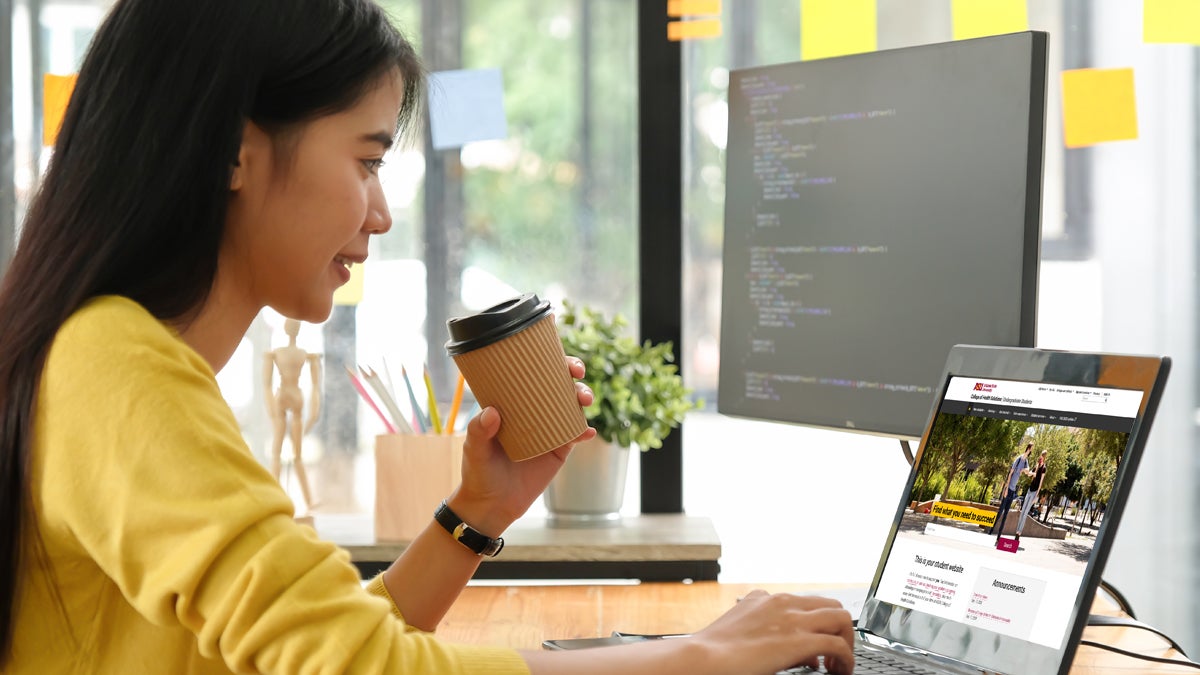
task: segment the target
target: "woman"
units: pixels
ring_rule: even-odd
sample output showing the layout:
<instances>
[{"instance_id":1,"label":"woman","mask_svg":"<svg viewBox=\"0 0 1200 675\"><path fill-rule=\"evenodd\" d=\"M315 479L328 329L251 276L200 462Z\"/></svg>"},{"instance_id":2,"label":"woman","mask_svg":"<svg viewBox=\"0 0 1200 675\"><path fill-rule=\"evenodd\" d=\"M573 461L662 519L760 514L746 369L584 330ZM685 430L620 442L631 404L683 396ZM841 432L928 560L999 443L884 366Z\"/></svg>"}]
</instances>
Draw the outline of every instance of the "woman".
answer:
<instances>
[{"instance_id":1,"label":"woman","mask_svg":"<svg viewBox=\"0 0 1200 675\"><path fill-rule=\"evenodd\" d=\"M301 673L306 672L570 673L766 673L823 656L837 673L852 670L849 617L831 602L755 592L695 638L616 648L595 655L446 645L429 636L481 560L432 521L394 565L363 589L345 553L293 522L291 502L247 448L214 379L261 308L268 306L293 319L322 322L331 311L332 293L366 257L370 235L386 233L392 223L376 173L386 151L415 110L423 73L411 48L370 0L209 0L204 3L119 0L93 40L60 132L52 160L0 292L0 654L5 672ZM446 501L456 515L486 536L499 536L542 492L573 444L531 461L511 463L495 440L500 414L487 408L468 425L462 484Z\"/></svg>"},{"instance_id":2,"label":"woman","mask_svg":"<svg viewBox=\"0 0 1200 675\"><path fill-rule=\"evenodd\" d=\"M1015 538L1019 541L1025 524L1033 505L1037 502L1040 489L1047 469L1046 464L1047 450L1042 450L1039 455L1036 467L1032 472L1032 478L1024 496L1020 515L1015 532Z\"/></svg>"}]
</instances>

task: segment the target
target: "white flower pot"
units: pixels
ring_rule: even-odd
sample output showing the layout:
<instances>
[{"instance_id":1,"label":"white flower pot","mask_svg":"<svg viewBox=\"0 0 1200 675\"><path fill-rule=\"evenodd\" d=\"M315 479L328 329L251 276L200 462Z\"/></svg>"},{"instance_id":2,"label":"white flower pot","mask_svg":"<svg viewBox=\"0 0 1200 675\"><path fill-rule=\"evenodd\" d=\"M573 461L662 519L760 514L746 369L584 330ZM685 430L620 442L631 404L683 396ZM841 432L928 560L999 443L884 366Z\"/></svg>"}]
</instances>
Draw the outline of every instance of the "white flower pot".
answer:
<instances>
[{"instance_id":1,"label":"white flower pot","mask_svg":"<svg viewBox=\"0 0 1200 675\"><path fill-rule=\"evenodd\" d=\"M543 498L551 527L585 527L614 525L620 522L620 510L623 503L630 449L607 442L598 437L575 446L564 465L544 492Z\"/></svg>"}]
</instances>

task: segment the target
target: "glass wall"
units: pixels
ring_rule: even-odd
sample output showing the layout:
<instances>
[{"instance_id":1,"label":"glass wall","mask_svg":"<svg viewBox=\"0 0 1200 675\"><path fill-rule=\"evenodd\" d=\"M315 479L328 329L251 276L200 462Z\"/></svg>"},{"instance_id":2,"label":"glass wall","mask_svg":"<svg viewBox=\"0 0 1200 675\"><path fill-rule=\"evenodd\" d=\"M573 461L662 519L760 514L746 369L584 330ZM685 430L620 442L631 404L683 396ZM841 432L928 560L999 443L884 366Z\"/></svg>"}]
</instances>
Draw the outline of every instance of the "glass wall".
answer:
<instances>
[{"instance_id":1,"label":"glass wall","mask_svg":"<svg viewBox=\"0 0 1200 675\"><path fill-rule=\"evenodd\" d=\"M502 76L505 136L435 151L427 136L428 125L418 123L415 137L401 140L380 171L393 219L392 232L371 242L370 260L362 267L360 298L350 292L325 325L301 327L297 345L323 356L322 415L301 445L319 514L368 512L373 504L372 446L384 425L356 395L344 369L365 365L401 385L403 368L421 391L421 374L427 366L442 406L448 406L457 373L444 354L445 319L530 291L559 305L564 298L622 314L637 323L636 18L633 0L389 0L382 3L405 35L413 41L430 71L497 68ZM41 145L41 79L44 73L73 74L112 0L18 0L13 11L16 168L19 213L23 211L51 152ZM237 414L251 448L267 462L272 433L263 398L265 352L287 343L282 317L268 309L253 323L240 349L218 377L225 395ZM284 445L284 483L297 499L300 494L291 473L290 447ZM310 396L308 373L300 381Z\"/></svg>"},{"instance_id":2,"label":"glass wall","mask_svg":"<svg viewBox=\"0 0 1200 675\"><path fill-rule=\"evenodd\" d=\"M1197 510L1196 410L1195 313L1197 46L1143 43L1141 2L1028 2L1028 27L1050 33L1043 225L1037 341L1040 347L1168 354L1175 360L1173 374L1105 577L1131 596L1139 615L1196 645L1200 638L1192 602L1200 588L1196 572L1200 542L1189 522ZM710 411L690 417L685 442L685 508L690 514L711 515L723 541L722 579L862 582L870 579L909 468L895 440L720 417L713 414L719 358L720 297L725 175L726 95L730 69L800 60L802 0L750 0L722 3L723 36L684 44L685 176L684 368L688 382L708 396ZM1066 150L1063 144L1060 77L1066 68L1135 68L1139 139ZM945 0L877 0L878 49L952 40L951 3ZM787 523L788 536L764 538L756 524L765 512Z\"/></svg>"},{"instance_id":3,"label":"glass wall","mask_svg":"<svg viewBox=\"0 0 1200 675\"><path fill-rule=\"evenodd\" d=\"M528 290L555 301L568 297L637 319L636 5L631 0L392 0L384 3L433 70L498 68L502 75L507 137L435 152L423 133L396 148L381 171L394 222L392 233L373 242L358 303L339 306L325 326L303 326L298 344L324 356L324 414L303 447L321 514L369 512L373 500L372 443L382 424L357 398L343 371L360 363L399 379L401 366L417 374L428 363L436 388L448 399L452 369L441 353L446 318ZM1140 616L1180 637L1192 650L1199 646L1200 542L1190 517L1197 512L1196 408L1196 258L1197 47L1143 44L1141 3L1120 0L1027 2L1029 27L1051 32L1038 345L1045 347L1170 354L1176 362L1106 577L1132 597ZM731 0L722 4L722 37L683 43L685 270L683 367L688 384L708 400L708 410L688 417L684 467L685 510L712 519L723 542L722 578L733 582L862 583L869 580L909 467L893 440L716 416L727 83L730 69L799 59L801 3L796 0ZM49 150L41 146L40 77L73 72L110 0L13 0L14 175L19 213L35 188ZM1068 150L1062 145L1059 78L1063 68L1134 67L1137 82L1139 140ZM219 379L255 453L267 461L271 434L263 402L262 355L284 341L281 318L265 311ZM878 0L878 49L952 39L949 0Z\"/></svg>"}]
</instances>

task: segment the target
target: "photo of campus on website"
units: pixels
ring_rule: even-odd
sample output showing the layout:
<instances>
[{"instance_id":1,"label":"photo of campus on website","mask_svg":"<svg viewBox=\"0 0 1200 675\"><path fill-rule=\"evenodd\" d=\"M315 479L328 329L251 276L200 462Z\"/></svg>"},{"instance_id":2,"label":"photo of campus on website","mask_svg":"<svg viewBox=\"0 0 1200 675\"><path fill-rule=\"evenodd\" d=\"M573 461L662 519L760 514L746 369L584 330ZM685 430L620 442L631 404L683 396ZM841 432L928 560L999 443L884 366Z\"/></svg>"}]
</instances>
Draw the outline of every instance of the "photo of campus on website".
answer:
<instances>
[{"instance_id":1,"label":"photo of campus on website","mask_svg":"<svg viewBox=\"0 0 1200 675\"><path fill-rule=\"evenodd\" d=\"M875 597L883 601L1058 649L1067 631L1071 614L1142 398L1141 391L956 377L950 380L929 437L918 458L916 478Z\"/></svg>"}]
</instances>

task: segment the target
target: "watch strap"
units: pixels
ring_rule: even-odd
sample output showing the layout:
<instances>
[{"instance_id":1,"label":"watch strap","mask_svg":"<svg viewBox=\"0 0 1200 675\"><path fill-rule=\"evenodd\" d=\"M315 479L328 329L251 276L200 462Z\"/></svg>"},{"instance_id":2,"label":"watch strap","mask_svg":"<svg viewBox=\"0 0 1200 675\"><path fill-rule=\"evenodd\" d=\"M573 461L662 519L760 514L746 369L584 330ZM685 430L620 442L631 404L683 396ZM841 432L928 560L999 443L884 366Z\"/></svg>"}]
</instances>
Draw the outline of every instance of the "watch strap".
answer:
<instances>
[{"instance_id":1,"label":"watch strap","mask_svg":"<svg viewBox=\"0 0 1200 675\"><path fill-rule=\"evenodd\" d=\"M434 518L452 537L477 555L493 557L500 553L504 545L503 538L491 538L479 532L466 523L450 509L444 499L434 513Z\"/></svg>"}]
</instances>

